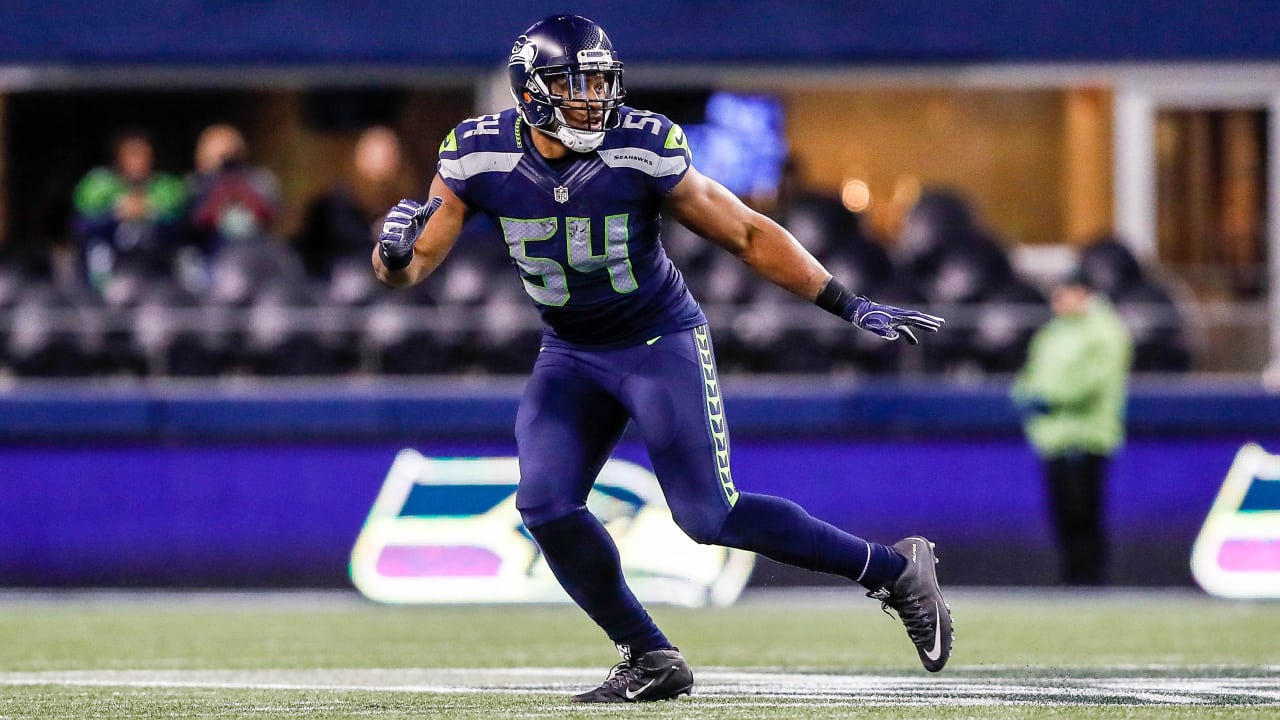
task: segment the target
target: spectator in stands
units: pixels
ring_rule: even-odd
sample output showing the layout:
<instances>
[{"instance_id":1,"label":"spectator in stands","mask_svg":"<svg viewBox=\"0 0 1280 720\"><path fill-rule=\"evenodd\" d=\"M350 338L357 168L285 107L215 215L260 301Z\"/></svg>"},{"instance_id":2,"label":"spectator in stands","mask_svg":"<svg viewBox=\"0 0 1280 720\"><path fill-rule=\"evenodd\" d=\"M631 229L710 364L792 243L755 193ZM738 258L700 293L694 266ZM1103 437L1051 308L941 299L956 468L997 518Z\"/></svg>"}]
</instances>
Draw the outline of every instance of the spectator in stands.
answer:
<instances>
[{"instance_id":1,"label":"spectator in stands","mask_svg":"<svg viewBox=\"0 0 1280 720\"><path fill-rule=\"evenodd\" d=\"M192 201L188 218L193 239L208 254L216 254L223 246L258 241L269 234L280 210L279 182L267 168L253 166L249 163L247 143L240 131L230 125L218 124L206 128L198 138L195 156L195 172L188 181Z\"/></svg>"},{"instance_id":2,"label":"spectator in stands","mask_svg":"<svg viewBox=\"0 0 1280 720\"><path fill-rule=\"evenodd\" d=\"M281 209L279 181L270 169L250 164L247 143L239 130L227 124L214 124L203 130L198 139L195 154L195 171L187 181L191 200L187 215L187 242L189 251L184 258L182 278L186 290L204 292L202 285L213 284L213 293L222 301L235 304L249 300L261 280L280 280L301 275L291 249L272 234Z\"/></svg>"},{"instance_id":3,"label":"spectator in stands","mask_svg":"<svg viewBox=\"0 0 1280 720\"><path fill-rule=\"evenodd\" d=\"M72 232L83 277L95 291L102 292L111 277L127 271L145 275L168 274L171 268L178 228L186 200L186 191L180 178L155 170L153 145L148 135L139 129L126 129L116 134L111 142L113 165L93 168L74 188Z\"/></svg>"},{"instance_id":4,"label":"spectator in stands","mask_svg":"<svg viewBox=\"0 0 1280 720\"><path fill-rule=\"evenodd\" d=\"M357 140L354 148L350 175L313 200L307 208L302 229L293 241L310 277L329 278L335 263L351 260L360 264L363 275L367 275L368 254L377 237L381 219L385 209L401 198L412 194L413 183L406 176L400 139L393 130L384 126L374 126L363 131Z\"/></svg>"},{"instance_id":5,"label":"spectator in stands","mask_svg":"<svg viewBox=\"0 0 1280 720\"><path fill-rule=\"evenodd\" d=\"M1050 512L1060 552L1062 582L1072 585L1096 585L1104 583L1107 554L1104 509L1108 463L1124 439L1124 414L1133 347L1128 331L1105 296L1095 291L1084 274L1075 271L1053 290L1051 301L1055 317L1038 330L1031 343L1028 359L1012 387L1012 398L1023 419L1028 439L1043 462Z\"/></svg>"}]
</instances>

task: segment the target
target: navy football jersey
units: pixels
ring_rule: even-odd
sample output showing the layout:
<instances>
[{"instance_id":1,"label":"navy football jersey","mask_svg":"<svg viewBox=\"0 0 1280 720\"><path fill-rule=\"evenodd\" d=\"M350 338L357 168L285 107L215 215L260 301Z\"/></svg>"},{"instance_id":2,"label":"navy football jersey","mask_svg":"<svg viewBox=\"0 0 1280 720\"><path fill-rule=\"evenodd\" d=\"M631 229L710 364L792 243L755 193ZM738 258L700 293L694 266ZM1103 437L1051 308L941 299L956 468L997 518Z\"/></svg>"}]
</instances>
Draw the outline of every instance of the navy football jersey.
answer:
<instances>
[{"instance_id":1,"label":"navy football jersey","mask_svg":"<svg viewBox=\"0 0 1280 720\"><path fill-rule=\"evenodd\" d=\"M532 145L529 128L514 109L461 122L440 145L439 176L472 211L487 214L502 235L529 297L535 303L550 334L572 343L605 347L622 347L703 324L707 320L660 243L660 203L691 167L691 156L682 129L663 115L622 107L619 128L608 131L598 150L551 162L541 156Z\"/></svg>"}]
</instances>

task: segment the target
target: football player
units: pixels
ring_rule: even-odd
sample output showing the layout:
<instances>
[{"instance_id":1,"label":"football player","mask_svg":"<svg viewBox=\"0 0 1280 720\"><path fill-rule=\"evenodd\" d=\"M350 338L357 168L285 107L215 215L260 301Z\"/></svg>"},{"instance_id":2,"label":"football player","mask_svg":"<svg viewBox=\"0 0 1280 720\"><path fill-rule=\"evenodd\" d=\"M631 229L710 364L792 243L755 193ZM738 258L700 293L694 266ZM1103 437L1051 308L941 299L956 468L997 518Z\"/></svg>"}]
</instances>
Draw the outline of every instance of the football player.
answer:
<instances>
[{"instance_id":1,"label":"football player","mask_svg":"<svg viewBox=\"0 0 1280 720\"><path fill-rule=\"evenodd\" d=\"M659 242L659 215L664 212L733 255L773 283L884 339L917 342L916 331L936 332L944 320L925 313L878 304L845 288L781 226L749 208L725 188L696 170L682 128L660 114L624 106L623 66L602 27L581 16L558 15L535 24L517 39L508 59L515 108L461 122L443 141L427 204L404 199L388 212L372 260L378 279L392 288L420 283L445 259L469 213L484 213L499 227L524 288L545 322L544 338L519 407L516 428L520 473L517 507L561 586L618 647L622 658L601 686L572 698L584 702L632 702L668 699L690 692L694 678L685 660L628 589L613 540L585 505L593 482L629 422L639 431L675 521L694 541L748 550L805 569L845 576L898 613L927 670L940 671L950 656L953 626L936 579L932 543L912 536L890 546L861 539L814 518L792 501L739 490L731 477L729 439L706 318Z\"/></svg>"}]
</instances>

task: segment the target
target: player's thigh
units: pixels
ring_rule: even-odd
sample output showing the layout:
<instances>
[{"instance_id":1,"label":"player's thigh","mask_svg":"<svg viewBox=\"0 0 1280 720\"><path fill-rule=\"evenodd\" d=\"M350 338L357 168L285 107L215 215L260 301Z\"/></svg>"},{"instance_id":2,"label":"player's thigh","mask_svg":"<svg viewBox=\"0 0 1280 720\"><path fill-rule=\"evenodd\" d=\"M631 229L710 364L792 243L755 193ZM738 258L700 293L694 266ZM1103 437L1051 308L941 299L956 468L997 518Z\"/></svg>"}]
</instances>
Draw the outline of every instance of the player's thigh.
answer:
<instances>
[{"instance_id":1,"label":"player's thigh","mask_svg":"<svg viewBox=\"0 0 1280 720\"><path fill-rule=\"evenodd\" d=\"M541 516L556 516L583 504L596 476L616 445L628 419L621 405L583 370L567 359L554 356L553 351L547 350L540 355L530 376L517 414L516 433L521 478L517 496L517 507Z\"/></svg>"},{"instance_id":2,"label":"player's thigh","mask_svg":"<svg viewBox=\"0 0 1280 720\"><path fill-rule=\"evenodd\" d=\"M736 496L729 465L729 435L709 337L704 327L678 335L665 336L646 350L648 356L628 377L624 384L623 398L644 441L656 474L676 520L691 535L697 536L715 532L731 508L732 499Z\"/></svg>"}]
</instances>

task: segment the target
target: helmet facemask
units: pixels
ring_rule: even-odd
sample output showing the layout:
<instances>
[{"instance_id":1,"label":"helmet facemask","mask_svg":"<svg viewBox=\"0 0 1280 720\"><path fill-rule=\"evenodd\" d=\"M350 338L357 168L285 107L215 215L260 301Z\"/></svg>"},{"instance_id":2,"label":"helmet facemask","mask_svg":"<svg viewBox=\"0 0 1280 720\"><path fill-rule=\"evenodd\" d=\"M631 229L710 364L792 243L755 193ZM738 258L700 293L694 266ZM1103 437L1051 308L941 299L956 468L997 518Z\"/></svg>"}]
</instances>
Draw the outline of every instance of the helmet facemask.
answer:
<instances>
[{"instance_id":1,"label":"helmet facemask","mask_svg":"<svg viewBox=\"0 0 1280 720\"><path fill-rule=\"evenodd\" d=\"M617 127L620 119L615 110L622 105L624 95L620 67L609 67L618 63L597 66L551 67L533 74L532 81L538 83L552 110L552 121L538 128L554 136L573 151L583 153L595 150L603 141L605 131Z\"/></svg>"},{"instance_id":2,"label":"helmet facemask","mask_svg":"<svg viewBox=\"0 0 1280 720\"><path fill-rule=\"evenodd\" d=\"M622 85L622 66L602 28L588 19L573 15L552 16L536 24L518 38L512 49L508 66L512 94L523 118L532 127L560 141L572 151L583 153L593 151L602 144L605 131L618 127L620 120L617 110L623 103L625 92Z\"/></svg>"}]
</instances>

